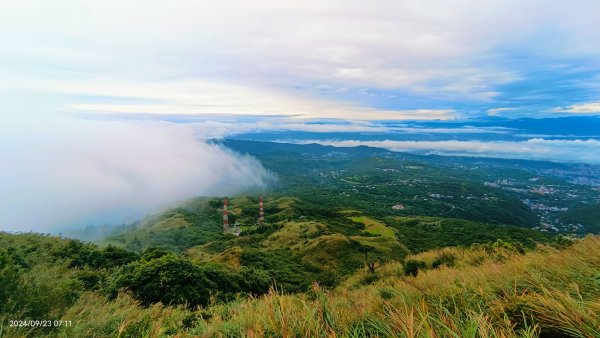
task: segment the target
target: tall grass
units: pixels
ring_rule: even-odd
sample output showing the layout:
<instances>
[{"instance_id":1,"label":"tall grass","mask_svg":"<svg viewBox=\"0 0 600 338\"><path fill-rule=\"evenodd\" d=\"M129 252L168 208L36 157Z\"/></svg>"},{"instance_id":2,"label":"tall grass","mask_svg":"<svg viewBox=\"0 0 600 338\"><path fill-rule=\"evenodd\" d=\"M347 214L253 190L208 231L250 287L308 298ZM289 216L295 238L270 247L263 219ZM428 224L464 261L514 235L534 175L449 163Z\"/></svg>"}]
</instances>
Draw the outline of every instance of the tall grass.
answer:
<instances>
[{"instance_id":1,"label":"tall grass","mask_svg":"<svg viewBox=\"0 0 600 338\"><path fill-rule=\"evenodd\" d=\"M378 270L380 281L366 286L346 285L335 290L326 290L315 284L310 292L290 296L274 290L262 297L238 300L225 304L212 304L206 308L193 311L159 305L143 308L130 297L122 295L112 302L93 294L86 294L63 317L73 321L75 326L55 332L59 337L102 337L106 336L127 337L330 337L535 337L539 336L600 337L600 238L591 236L563 250L545 246L522 255L505 251L485 252L480 250L450 249L458 258L455 268L445 267L421 272L415 277L403 277L400 273L401 267L396 263ZM433 258L437 252L423 254L417 258Z\"/></svg>"},{"instance_id":2,"label":"tall grass","mask_svg":"<svg viewBox=\"0 0 600 338\"><path fill-rule=\"evenodd\" d=\"M78 303L65 314L63 318L73 322L72 326L64 328L57 336L66 337L156 337L171 336L184 329L186 319L192 314L183 308L165 307L158 303L146 308L141 306L128 295L121 295L115 300L108 300L104 297L89 293L82 296Z\"/></svg>"},{"instance_id":3,"label":"tall grass","mask_svg":"<svg viewBox=\"0 0 600 338\"><path fill-rule=\"evenodd\" d=\"M599 337L598 302L600 295L599 271L600 263L600 240L596 237L590 237L566 249L558 250L547 246L523 255L501 251L486 254L486 259L473 259L482 252L464 250L459 256L458 268L443 268L424 272L415 277L384 276L378 283L353 290L319 291L309 295L290 296L272 293L260 299L240 303L227 319L206 322L207 336L221 333L220 323L238 323L239 334L268 334L285 337L302 336L326 337L331 336L429 337L519 337L558 333L580 337Z\"/></svg>"}]
</instances>

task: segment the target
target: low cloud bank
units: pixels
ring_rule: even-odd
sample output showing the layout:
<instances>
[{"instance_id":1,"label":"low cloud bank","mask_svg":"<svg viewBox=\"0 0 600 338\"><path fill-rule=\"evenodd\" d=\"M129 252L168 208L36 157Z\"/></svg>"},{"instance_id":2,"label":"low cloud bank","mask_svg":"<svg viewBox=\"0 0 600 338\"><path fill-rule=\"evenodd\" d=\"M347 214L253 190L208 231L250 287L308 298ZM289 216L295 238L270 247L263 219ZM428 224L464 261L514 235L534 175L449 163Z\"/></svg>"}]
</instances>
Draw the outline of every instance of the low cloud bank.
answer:
<instances>
[{"instance_id":1,"label":"low cloud bank","mask_svg":"<svg viewBox=\"0 0 600 338\"><path fill-rule=\"evenodd\" d=\"M411 134L419 134L423 133L432 134L511 134L518 129L499 126L475 126L459 124L454 127L421 126L416 121L398 121L390 122L382 121L305 118L282 116L238 115L231 116L198 114L191 115L145 114L97 114L93 115L82 113L82 117L94 119L108 119L152 121L166 121L193 124L196 129L202 131L207 138L222 138L244 133L255 133L285 131L295 131L317 133L386 133L391 132Z\"/></svg>"},{"instance_id":2,"label":"low cloud bank","mask_svg":"<svg viewBox=\"0 0 600 338\"><path fill-rule=\"evenodd\" d=\"M304 140L296 142L301 144L314 143L343 147L349 147L363 145L388 149L393 151L406 152L416 152L432 154L477 156L484 157L494 157L512 159L543 160L562 162L571 162L593 164L600 164L600 140L591 139L583 140L579 139L573 140L548 140L540 138L534 138L520 142L498 141L491 142L479 141L456 141L452 140L442 141L395 141L391 140L373 141L343 140L339 141L317 140Z\"/></svg>"},{"instance_id":3,"label":"low cloud bank","mask_svg":"<svg viewBox=\"0 0 600 338\"><path fill-rule=\"evenodd\" d=\"M200 195L224 195L264 186L271 178L269 173L253 158L236 154L217 145L205 142L193 126L163 122L117 121L89 121L78 119L58 119L50 121L13 121L0 127L0 155L2 159L0 170L0 230L17 231L49 231L69 227L130 221L178 201Z\"/></svg>"}]
</instances>

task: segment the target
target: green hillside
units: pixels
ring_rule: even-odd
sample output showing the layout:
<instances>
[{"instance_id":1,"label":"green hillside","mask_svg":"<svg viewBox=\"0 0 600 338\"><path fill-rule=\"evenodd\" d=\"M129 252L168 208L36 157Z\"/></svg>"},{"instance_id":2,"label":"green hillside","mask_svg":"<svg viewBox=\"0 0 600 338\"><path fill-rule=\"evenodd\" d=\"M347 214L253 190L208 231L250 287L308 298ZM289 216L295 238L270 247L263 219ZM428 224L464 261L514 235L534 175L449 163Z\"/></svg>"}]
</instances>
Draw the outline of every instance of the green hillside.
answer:
<instances>
[{"instance_id":1,"label":"green hillside","mask_svg":"<svg viewBox=\"0 0 600 338\"><path fill-rule=\"evenodd\" d=\"M202 198L197 198L177 208L169 210L135 223L123 230L101 241L102 244L109 244L124 247L133 251L139 251L149 247L162 247L177 252L181 252L192 246L207 243L211 241L223 239L221 223L221 218L216 209L208 204L208 199Z\"/></svg>"},{"instance_id":2,"label":"green hillside","mask_svg":"<svg viewBox=\"0 0 600 338\"><path fill-rule=\"evenodd\" d=\"M362 211L349 209L332 210L325 205L275 193L265 198L265 225L257 226L258 208L258 196L240 196L229 198L230 222L232 228L236 223L239 236L232 233L223 234L221 224L222 198L197 198L182 206L138 222L125 231L108 238L101 243L118 246L137 253L156 247L179 253L196 262L213 262L237 267L246 266L265 270L281 288L291 291L303 291L314 281L330 286L336 286L348 276L371 261L381 264L392 261L402 261L408 254L449 246L469 246L475 243L484 244L501 240L515 244L522 248L533 248L536 244L550 241L552 236L538 231L512 226L504 226L451 218L412 216L389 216L379 219ZM289 272L287 266L295 267ZM303 280L300 284L297 277Z\"/></svg>"},{"instance_id":3,"label":"green hillside","mask_svg":"<svg viewBox=\"0 0 600 338\"><path fill-rule=\"evenodd\" d=\"M584 228L582 232L586 232L591 233L600 234L600 204L594 204L590 205L579 205L573 208L567 212L562 216L562 221L568 224L580 225Z\"/></svg>"},{"instance_id":4,"label":"green hillside","mask_svg":"<svg viewBox=\"0 0 600 338\"><path fill-rule=\"evenodd\" d=\"M278 178L278 185L274 190L279 193L295 197L335 210L342 207L364 211L376 217L382 217L396 215L412 215L450 217L494 224L510 224L525 227L532 227L538 224L536 217L521 201L512 194L484 186L480 178L464 170L454 170L443 166L430 164L419 157L395 154L383 149L363 147L349 148L338 148L315 145L297 145L262 142L227 140L224 145L242 153L246 152L258 158L264 166L276 174ZM402 203L406 208L402 211L394 211L391 206Z\"/></svg>"}]
</instances>

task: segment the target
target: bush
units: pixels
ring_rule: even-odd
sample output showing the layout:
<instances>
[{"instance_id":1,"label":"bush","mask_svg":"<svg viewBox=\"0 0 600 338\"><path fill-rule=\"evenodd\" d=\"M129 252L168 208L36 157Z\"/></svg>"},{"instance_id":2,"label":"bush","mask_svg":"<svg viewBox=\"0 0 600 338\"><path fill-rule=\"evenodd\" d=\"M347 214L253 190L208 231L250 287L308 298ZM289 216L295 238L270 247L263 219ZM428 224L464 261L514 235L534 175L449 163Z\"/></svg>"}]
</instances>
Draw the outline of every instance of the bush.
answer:
<instances>
[{"instance_id":1,"label":"bush","mask_svg":"<svg viewBox=\"0 0 600 338\"><path fill-rule=\"evenodd\" d=\"M243 267L238 269L233 269L227 266L213 263L200 265L194 263L187 259L172 253L163 253L159 250L153 250L142 253L143 259L122 268L107 289L114 297L120 288L125 288L131 291L134 297L145 305L160 302L167 304L186 304L191 308L201 305L207 305L211 297L221 301L231 301L240 293L260 295L268 292L271 280L269 275L264 271L256 269ZM159 253L158 258L146 259Z\"/></svg>"},{"instance_id":2,"label":"bush","mask_svg":"<svg viewBox=\"0 0 600 338\"><path fill-rule=\"evenodd\" d=\"M574 244L574 240L568 237L561 235L556 235L558 236L554 237L553 242L550 244L554 247L558 249L564 249Z\"/></svg>"},{"instance_id":3,"label":"bush","mask_svg":"<svg viewBox=\"0 0 600 338\"><path fill-rule=\"evenodd\" d=\"M396 290L390 287L387 287L380 289L379 292L380 297L385 300L389 300L393 298L396 294Z\"/></svg>"},{"instance_id":4,"label":"bush","mask_svg":"<svg viewBox=\"0 0 600 338\"><path fill-rule=\"evenodd\" d=\"M75 272L74 275L75 279L79 281L85 289L90 290L97 290L100 284L103 280L105 276L104 274L96 270L83 269Z\"/></svg>"},{"instance_id":5,"label":"bush","mask_svg":"<svg viewBox=\"0 0 600 338\"><path fill-rule=\"evenodd\" d=\"M244 249L240 257L240 261L241 265L259 270L264 271L270 276L270 280L274 281L279 289L280 287L287 292L296 292L305 291L310 285L315 278L316 271L309 271L308 267L302 265L299 258L289 254L289 252L283 252L277 251L269 252L265 252L255 249Z\"/></svg>"},{"instance_id":6,"label":"bush","mask_svg":"<svg viewBox=\"0 0 600 338\"><path fill-rule=\"evenodd\" d=\"M522 254L526 252L525 251L524 248L522 244L518 242L510 242L504 241L501 239L499 239L491 245L494 250L502 249Z\"/></svg>"},{"instance_id":7,"label":"bush","mask_svg":"<svg viewBox=\"0 0 600 338\"><path fill-rule=\"evenodd\" d=\"M172 252L170 250L160 247L151 247L144 250L141 255L141 259L149 261L150 260L162 257Z\"/></svg>"},{"instance_id":8,"label":"bush","mask_svg":"<svg viewBox=\"0 0 600 338\"><path fill-rule=\"evenodd\" d=\"M15 294L19 288L21 275L23 271L21 267L16 264L13 258L6 250L0 248L0 312L6 310L9 305L9 301Z\"/></svg>"},{"instance_id":9,"label":"bush","mask_svg":"<svg viewBox=\"0 0 600 338\"><path fill-rule=\"evenodd\" d=\"M443 265L445 265L448 267L452 267L455 265L456 257L455 255L449 252L441 252L435 259L431 265L433 269L438 268Z\"/></svg>"},{"instance_id":10,"label":"bush","mask_svg":"<svg viewBox=\"0 0 600 338\"><path fill-rule=\"evenodd\" d=\"M55 255L62 258L70 258L71 260L69 267L79 267L77 268L89 267L94 269L105 268L112 268L130 263L138 258L136 254L125 249L110 245L102 249L90 244L84 244L77 240L71 240L62 251L57 252Z\"/></svg>"},{"instance_id":11,"label":"bush","mask_svg":"<svg viewBox=\"0 0 600 338\"><path fill-rule=\"evenodd\" d=\"M373 283L379 280L379 276L375 274L368 274L364 276L360 282L360 284L364 285L368 285Z\"/></svg>"},{"instance_id":12,"label":"bush","mask_svg":"<svg viewBox=\"0 0 600 338\"><path fill-rule=\"evenodd\" d=\"M52 266L38 265L22 275L22 284L16 295L18 303L24 317L33 319L44 318L60 314L75 303L79 297L84 287L82 282L69 276L69 272L62 266Z\"/></svg>"},{"instance_id":13,"label":"bush","mask_svg":"<svg viewBox=\"0 0 600 338\"><path fill-rule=\"evenodd\" d=\"M186 304L190 307L209 304L210 290L217 288L214 284L208 280L199 267L191 262L174 254L168 254L149 261L137 261L123 268L111 286L111 291L115 292L120 288L127 288L132 292L135 298L145 305L160 302L167 304Z\"/></svg>"},{"instance_id":14,"label":"bush","mask_svg":"<svg viewBox=\"0 0 600 338\"><path fill-rule=\"evenodd\" d=\"M403 268L405 276L415 276L417 275L419 271L425 270L427 268L427 264L423 261L415 260L409 259L411 260L406 260L403 265Z\"/></svg>"},{"instance_id":15,"label":"bush","mask_svg":"<svg viewBox=\"0 0 600 338\"><path fill-rule=\"evenodd\" d=\"M224 265L214 264L207 264L200 266L201 273L216 287L212 292L219 300L226 301L232 300L237 294L242 293L257 295L261 295L268 292L270 284L270 276L264 271L252 268L247 268L243 267L239 269L234 270Z\"/></svg>"}]
</instances>

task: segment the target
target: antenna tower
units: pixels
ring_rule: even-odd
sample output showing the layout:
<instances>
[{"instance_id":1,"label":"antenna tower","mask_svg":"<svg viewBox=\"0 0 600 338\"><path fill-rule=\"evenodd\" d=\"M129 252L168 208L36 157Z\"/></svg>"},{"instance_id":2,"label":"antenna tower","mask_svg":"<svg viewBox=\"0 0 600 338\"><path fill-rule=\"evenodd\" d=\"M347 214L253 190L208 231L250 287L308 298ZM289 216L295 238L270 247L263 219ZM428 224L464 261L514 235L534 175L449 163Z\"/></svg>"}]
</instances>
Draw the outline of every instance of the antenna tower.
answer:
<instances>
[{"instance_id":1,"label":"antenna tower","mask_svg":"<svg viewBox=\"0 0 600 338\"><path fill-rule=\"evenodd\" d=\"M259 199L259 214L258 223L259 225L263 225L264 223L264 209L263 196L261 195Z\"/></svg>"},{"instance_id":2,"label":"antenna tower","mask_svg":"<svg viewBox=\"0 0 600 338\"><path fill-rule=\"evenodd\" d=\"M225 233L229 231L228 211L227 206L228 208L228 201L226 197L223 202L223 232Z\"/></svg>"}]
</instances>

